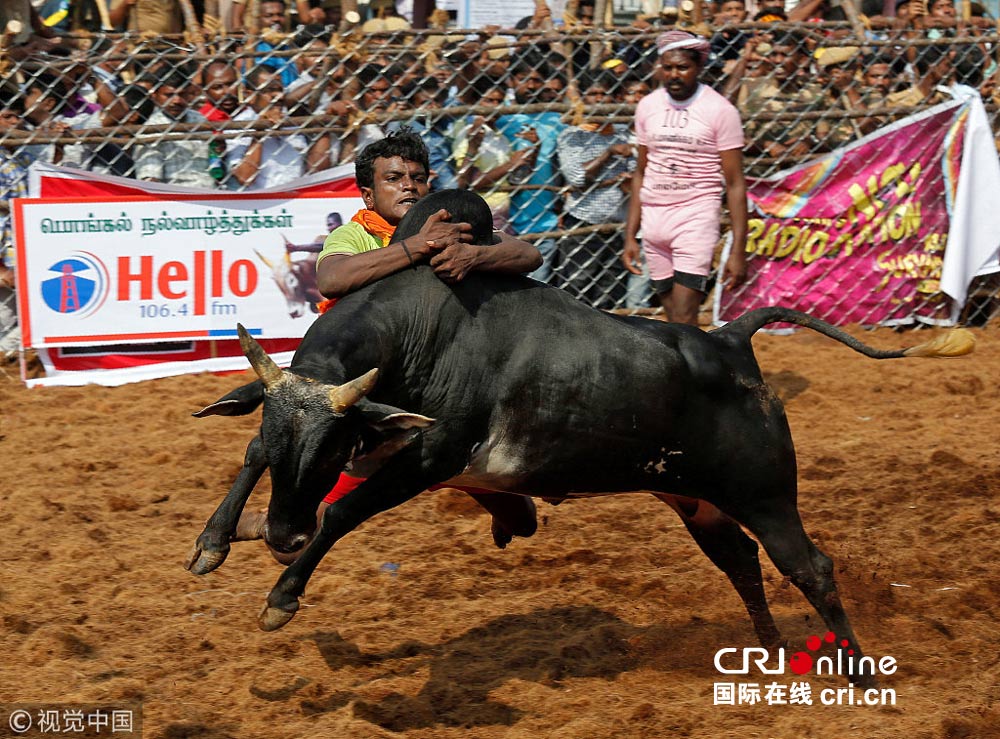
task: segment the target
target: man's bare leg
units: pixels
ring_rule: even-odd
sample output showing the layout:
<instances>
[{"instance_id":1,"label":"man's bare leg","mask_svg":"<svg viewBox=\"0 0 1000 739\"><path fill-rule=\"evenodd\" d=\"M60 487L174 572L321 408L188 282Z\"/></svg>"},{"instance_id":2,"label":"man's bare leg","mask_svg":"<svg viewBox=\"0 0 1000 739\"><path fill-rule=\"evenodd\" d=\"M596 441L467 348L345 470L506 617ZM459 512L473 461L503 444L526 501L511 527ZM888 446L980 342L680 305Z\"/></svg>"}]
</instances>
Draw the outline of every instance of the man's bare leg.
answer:
<instances>
[{"instance_id":1,"label":"man's bare leg","mask_svg":"<svg viewBox=\"0 0 1000 739\"><path fill-rule=\"evenodd\" d=\"M667 293L659 293L658 296L670 322L687 324L697 326L699 309L705 297L704 293L685 286L675 283Z\"/></svg>"}]
</instances>

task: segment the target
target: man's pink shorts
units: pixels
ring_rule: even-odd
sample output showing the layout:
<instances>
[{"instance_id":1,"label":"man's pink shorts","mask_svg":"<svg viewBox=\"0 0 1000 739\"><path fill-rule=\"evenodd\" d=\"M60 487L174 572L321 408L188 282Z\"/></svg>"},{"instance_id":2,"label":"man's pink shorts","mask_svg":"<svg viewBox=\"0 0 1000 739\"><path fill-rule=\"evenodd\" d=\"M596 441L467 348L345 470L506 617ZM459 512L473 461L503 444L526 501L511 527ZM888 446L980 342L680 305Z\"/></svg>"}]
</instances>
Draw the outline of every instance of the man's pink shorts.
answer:
<instances>
[{"instance_id":1,"label":"man's pink shorts","mask_svg":"<svg viewBox=\"0 0 1000 739\"><path fill-rule=\"evenodd\" d=\"M688 204L665 206L643 205L641 209L641 225L642 243L651 279L662 280L672 277L676 271L692 275L707 276L711 270L714 253L720 237L720 204L714 200L708 201L704 200Z\"/></svg>"}]
</instances>

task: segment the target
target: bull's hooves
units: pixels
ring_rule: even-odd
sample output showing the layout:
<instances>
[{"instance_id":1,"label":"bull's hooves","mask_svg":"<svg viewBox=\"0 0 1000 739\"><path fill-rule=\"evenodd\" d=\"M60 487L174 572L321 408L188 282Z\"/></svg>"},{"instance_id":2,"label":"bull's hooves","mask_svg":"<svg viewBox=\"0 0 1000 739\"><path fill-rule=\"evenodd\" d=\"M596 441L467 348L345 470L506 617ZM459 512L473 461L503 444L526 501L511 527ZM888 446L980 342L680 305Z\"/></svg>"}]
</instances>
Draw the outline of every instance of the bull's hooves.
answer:
<instances>
[{"instance_id":1,"label":"bull's hooves","mask_svg":"<svg viewBox=\"0 0 1000 739\"><path fill-rule=\"evenodd\" d=\"M491 533L496 547L502 550L506 548L507 544L511 543L514 535L509 531L494 517L491 523Z\"/></svg>"},{"instance_id":2,"label":"bull's hooves","mask_svg":"<svg viewBox=\"0 0 1000 739\"><path fill-rule=\"evenodd\" d=\"M266 605L258 618L258 624L261 629L265 631L274 631L281 628L291 620L298 608L298 604L296 600L293 610L288 611Z\"/></svg>"},{"instance_id":3,"label":"bull's hooves","mask_svg":"<svg viewBox=\"0 0 1000 739\"><path fill-rule=\"evenodd\" d=\"M196 575L203 575L212 571L220 566L224 562L228 555L230 549L221 550L207 551L202 549L196 544L189 555L185 566L187 570Z\"/></svg>"}]
</instances>

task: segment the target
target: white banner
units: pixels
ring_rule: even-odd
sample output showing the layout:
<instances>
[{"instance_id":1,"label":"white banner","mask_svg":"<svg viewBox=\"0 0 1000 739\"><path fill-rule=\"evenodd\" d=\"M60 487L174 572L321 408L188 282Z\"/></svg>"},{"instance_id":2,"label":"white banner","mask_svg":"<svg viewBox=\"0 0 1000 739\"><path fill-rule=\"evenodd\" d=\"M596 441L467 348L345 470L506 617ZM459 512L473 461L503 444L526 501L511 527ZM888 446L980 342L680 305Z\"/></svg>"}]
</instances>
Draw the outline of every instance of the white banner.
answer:
<instances>
[{"instance_id":1,"label":"white banner","mask_svg":"<svg viewBox=\"0 0 1000 739\"><path fill-rule=\"evenodd\" d=\"M533 15L536 8L536 0L459 0L457 8L457 23L459 28L468 29L495 25L504 28L512 28L522 18ZM565 0L549 0L547 4L550 10L553 25L559 27L563 25L563 15L565 7Z\"/></svg>"},{"instance_id":2,"label":"white banner","mask_svg":"<svg viewBox=\"0 0 1000 739\"><path fill-rule=\"evenodd\" d=\"M247 364L234 341L237 321L261 339L298 340L316 317L315 306L321 299L315 285L315 257L332 225L346 223L363 204L353 183L353 167L340 168L292 183L284 192L241 194L186 190L44 166L33 180L40 198L13 200L18 282L18 307L24 348L39 348L49 376L39 384L119 383L189 371L243 369ZM66 198L70 192L86 196Z\"/></svg>"},{"instance_id":3,"label":"white banner","mask_svg":"<svg viewBox=\"0 0 1000 739\"><path fill-rule=\"evenodd\" d=\"M348 218L361 206L361 200L320 197L274 198L219 196L211 199L162 201L157 199L64 201L20 200L15 209L18 248L17 261L25 289L19 292L21 325L24 345L36 347L224 337L233 335L238 321L258 337L300 337L315 315L310 305L320 301L315 291L315 256L326 234L325 221L332 211Z\"/></svg>"}]
</instances>

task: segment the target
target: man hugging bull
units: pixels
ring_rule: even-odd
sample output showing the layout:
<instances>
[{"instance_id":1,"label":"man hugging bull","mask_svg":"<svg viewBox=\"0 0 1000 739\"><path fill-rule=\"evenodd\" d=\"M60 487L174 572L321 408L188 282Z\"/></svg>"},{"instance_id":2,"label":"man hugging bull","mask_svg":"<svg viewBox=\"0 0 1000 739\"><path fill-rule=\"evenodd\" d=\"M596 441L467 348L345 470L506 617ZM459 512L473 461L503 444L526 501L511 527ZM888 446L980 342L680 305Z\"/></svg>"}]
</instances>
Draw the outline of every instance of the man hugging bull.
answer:
<instances>
[{"instance_id":1,"label":"man hugging bull","mask_svg":"<svg viewBox=\"0 0 1000 739\"><path fill-rule=\"evenodd\" d=\"M428 151L419 136L405 128L364 148L355 161L356 178L365 206L349 222L330 233L317 259L317 281L320 292L327 298L336 299L386 276L418 264L429 263L439 277L446 282L458 282L473 270L528 274L541 264L541 254L531 245L498 231L499 242L493 245L472 244L470 224L453 221L444 207L432 214L415 234L390 244L396 226L415 203L429 193Z\"/></svg>"},{"instance_id":2,"label":"man hugging bull","mask_svg":"<svg viewBox=\"0 0 1000 739\"><path fill-rule=\"evenodd\" d=\"M384 277L420 264L429 264L444 282L459 282L473 270L525 274L541 266L542 256L534 246L501 232L493 232L491 211L481 197L466 191L441 191L423 201L429 190L428 152L421 138L405 128L365 147L355 160L356 179L366 207L329 234L317 259L317 286L327 300L320 304L321 313L331 308L339 298ZM523 496L498 496L491 491L461 487L494 516L492 531L495 543L502 548L516 535L531 535L535 526L534 503ZM321 520L324 509L363 483L364 476L343 474L318 508L317 515ZM266 511L244 513L237 529L237 539L259 539L266 517ZM272 551L273 556L286 565L296 557Z\"/></svg>"}]
</instances>

